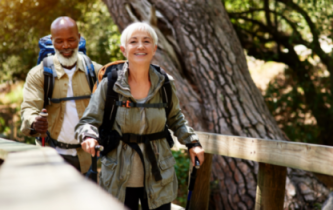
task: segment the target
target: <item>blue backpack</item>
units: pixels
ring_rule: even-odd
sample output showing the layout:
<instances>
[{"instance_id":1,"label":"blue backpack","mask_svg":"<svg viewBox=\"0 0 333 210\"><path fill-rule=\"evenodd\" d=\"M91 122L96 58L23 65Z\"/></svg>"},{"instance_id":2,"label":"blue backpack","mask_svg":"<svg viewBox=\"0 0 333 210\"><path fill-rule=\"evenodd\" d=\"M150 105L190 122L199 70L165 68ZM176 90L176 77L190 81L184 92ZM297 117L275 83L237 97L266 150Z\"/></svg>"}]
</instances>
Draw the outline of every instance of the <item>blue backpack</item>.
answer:
<instances>
[{"instance_id":1,"label":"blue backpack","mask_svg":"<svg viewBox=\"0 0 333 210\"><path fill-rule=\"evenodd\" d=\"M38 59L37 64L43 62L44 86L44 108L52 103L60 103L61 101L76 100L85 99L91 97L91 95L73 97L61 98L52 98L53 88L55 80L57 76L54 67L52 54L53 56L55 53L54 47L52 43L51 35L43 37L39 40L39 46L40 50ZM79 53L84 59L84 64L86 68L86 75L91 91L93 90L93 87L96 81L96 77L94 67L92 62L88 56L86 56L86 43L85 39L81 36L79 44Z\"/></svg>"}]
</instances>

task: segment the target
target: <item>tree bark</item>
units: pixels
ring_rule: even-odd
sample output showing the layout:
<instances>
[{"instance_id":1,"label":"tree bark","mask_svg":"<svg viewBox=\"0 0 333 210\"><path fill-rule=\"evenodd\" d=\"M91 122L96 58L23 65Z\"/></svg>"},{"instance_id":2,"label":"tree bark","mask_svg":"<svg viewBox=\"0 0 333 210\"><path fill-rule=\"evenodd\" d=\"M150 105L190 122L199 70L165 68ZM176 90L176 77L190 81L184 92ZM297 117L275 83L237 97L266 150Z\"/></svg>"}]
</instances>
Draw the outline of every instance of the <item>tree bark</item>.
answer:
<instances>
[{"instance_id":1,"label":"tree bark","mask_svg":"<svg viewBox=\"0 0 333 210\"><path fill-rule=\"evenodd\" d=\"M195 130L230 135L282 140L286 139L268 110L261 94L252 80L248 69L246 59L239 41L226 12L220 0L195 0L189 1L167 0L104 0L114 21L118 25L120 32L133 21L145 21L151 23L158 35L158 48L153 61L173 76L176 82L177 94L180 100L182 109L189 123ZM211 191L209 209L254 209L256 191L258 164L250 161L214 155L212 159L212 170L210 183ZM205 183L199 183L197 188L209 188L208 178ZM276 181L284 189L285 178ZM203 171L199 170L197 176L202 176Z\"/></svg>"}]
</instances>

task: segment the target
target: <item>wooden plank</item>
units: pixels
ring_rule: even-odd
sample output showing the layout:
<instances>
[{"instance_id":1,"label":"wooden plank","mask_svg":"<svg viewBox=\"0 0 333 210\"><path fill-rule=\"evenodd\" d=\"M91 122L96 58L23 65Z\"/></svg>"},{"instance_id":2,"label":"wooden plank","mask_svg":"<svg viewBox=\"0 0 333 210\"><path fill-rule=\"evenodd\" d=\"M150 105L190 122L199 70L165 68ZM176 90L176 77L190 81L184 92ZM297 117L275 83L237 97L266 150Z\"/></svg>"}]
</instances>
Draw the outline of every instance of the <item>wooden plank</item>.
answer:
<instances>
[{"instance_id":1,"label":"wooden plank","mask_svg":"<svg viewBox=\"0 0 333 210\"><path fill-rule=\"evenodd\" d=\"M11 140L5 139L0 138L0 150L3 150L9 152L16 152L21 151L34 149L38 149L39 148L35 146L37 145L28 144Z\"/></svg>"},{"instance_id":2,"label":"wooden plank","mask_svg":"<svg viewBox=\"0 0 333 210\"><path fill-rule=\"evenodd\" d=\"M16 152L28 150L38 149L35 145L31 145L19 142L18 142L11 140L4 139L0 138L0 159L1 159L5 160L9 152Z\"/></svg>"},{"instance_id":3,"label":"wooden plank","mask_svg":"<svg viewBox=\"0 0 333 210\"><path fill-rule=\"evenodd\" d=\"M202 132L196 132L199 136L200 142L205 150L206 153L215 154L237 158L245 159L265 163L282 166L300 169L329 175L333 175L333 147L320 145L276 140L271 140L222 135ZM181 149L186 149L186 147L182 145L176 145Z\"/></svg>"},{"instance_id":4,"label":"wooden plank","mask_svg":"<svg viewBox=\"0 0 333 210\"><path fill-rule=\"evenodd\" d=\"M30 209L39 210L50 210L63 209L67 210L96 209L125 209L124 205L122 204L101 188L92 182L87 180L71 166L65 162L54 149L47 147L35 147L32 149L31 145L26 145L19 143L8 141L6 145L2 140L0 146L0 150L4 151L8 150L6 159L0 168L0 203L1 209L12 210ZM19 151L15 151L15 146Z\"/></svg>"}]
</instances>

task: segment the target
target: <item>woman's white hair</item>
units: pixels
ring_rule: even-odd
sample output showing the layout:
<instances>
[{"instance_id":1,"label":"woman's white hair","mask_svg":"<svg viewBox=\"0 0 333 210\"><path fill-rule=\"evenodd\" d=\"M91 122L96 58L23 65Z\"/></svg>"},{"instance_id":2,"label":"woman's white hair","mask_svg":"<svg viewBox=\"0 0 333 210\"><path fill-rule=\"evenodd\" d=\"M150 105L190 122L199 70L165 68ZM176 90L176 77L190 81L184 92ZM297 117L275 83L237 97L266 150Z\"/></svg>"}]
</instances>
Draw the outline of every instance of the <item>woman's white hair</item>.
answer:
<instances>
[{"instance_id":1,"label":"woman's white hair","mask_svg":"<svg viewBox=\"0 0 333 210\"><path fill-rule=\"evenodd\" d=\"M136 22L127 26L124 30L121 35L121 47L122 45L125 49L126 48L126 44L127 42L130 38L132 34L136 31L141 31L146 32L150 35L153 40L154 45L157 45L158 39L157 35L155 31L149 24L142 22Z\"/></svg>"}]
</instances>

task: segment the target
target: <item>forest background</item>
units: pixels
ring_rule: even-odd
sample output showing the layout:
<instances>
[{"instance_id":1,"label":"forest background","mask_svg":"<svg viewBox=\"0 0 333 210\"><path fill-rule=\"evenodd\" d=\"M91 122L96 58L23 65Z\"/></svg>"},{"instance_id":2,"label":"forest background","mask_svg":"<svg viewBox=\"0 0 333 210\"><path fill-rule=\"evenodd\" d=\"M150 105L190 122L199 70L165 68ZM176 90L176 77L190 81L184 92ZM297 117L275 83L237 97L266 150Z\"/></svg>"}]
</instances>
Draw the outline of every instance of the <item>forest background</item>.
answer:
<instances>
[{"instance_id":1,"label":"forest background","mask_svg":"<svg viewBox=\"0 0 333 210\"><path fill-rule=\"evenodd\" d=\"M310 0L296 1L278 0L274 1L264 0L223 0L223 4L245 52L251 74L261 92L270 111L275 118L279 126L290 140L293 141L333 145L330 134L333 127L333 101L332 94L333 70L332 47L333 29L332 14L333 8L330 1ZM22 101L22 91L26 75L31 68L36 65L39 50L38 45L39 38L49 34L50 24L58 16L70 16L77 21L81 35L87 39L87 53L91 59L101 64L105 64L111 61L123 59L119 49L119 43L120 33L115 25L105 4L99 0L56 0L52 1L32 0L18 0L8 1L0 1L0 20L2 24L0 32L0 137L29 143L33 143L34 139L23 136L19 131L20 121L20 105ZM188 163L187 155L180 152L174 152L178 163L176 167L180 182L182 194L186 195L186 170ZM177 202L183 205L185 201L181 195Z\"/></svg>"}]
</instances>

